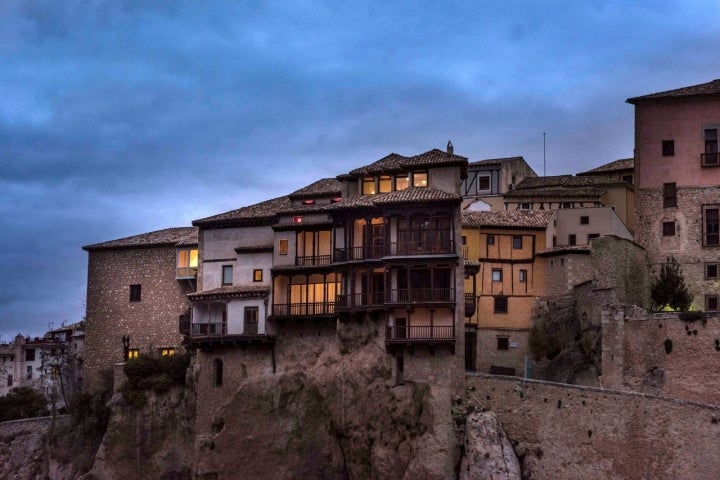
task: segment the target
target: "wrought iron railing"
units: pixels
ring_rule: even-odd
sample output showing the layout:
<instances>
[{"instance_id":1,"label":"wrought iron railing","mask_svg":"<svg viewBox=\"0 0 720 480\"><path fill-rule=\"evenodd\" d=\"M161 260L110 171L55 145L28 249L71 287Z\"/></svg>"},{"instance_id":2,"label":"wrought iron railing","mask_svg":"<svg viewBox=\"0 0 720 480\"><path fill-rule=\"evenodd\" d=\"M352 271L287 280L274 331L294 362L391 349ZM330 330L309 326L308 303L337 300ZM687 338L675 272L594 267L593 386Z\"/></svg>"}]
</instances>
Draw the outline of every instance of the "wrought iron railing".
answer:
<instances>
[{"instance_id":1,"label":"wrought iron railing","mask_svg":"<svg viewBox=\"0 0 720 480\"><path fill-rule=\"evenodd\" d=\"M390 245L390 255L422 255L455 253L454 246L454 242L451 240L439 240L425 241L421 240L419 241L397 242L392 242Z\"/></svg>"},{"instance_id":2,"label":"wrought iron railing","mask_svg":"<svg viewBox=\"0 0 720 480\"><path fill-rule=\"evenodd\" d=\"M455 302L455 290L451 288L432 288L430 289L394 289L389 291L386 299L386 303L399 303L403 304L410 303L423 303L446 302Z\"/></svg>"},{"instance_id":3,"label":"wrought iron railing","mask_svg":"<svg viewBox=\"0 0 720 480\"><path fill-rule=\"evenodd\" d=\"M381 291L378 292L366 293L345 294L337 296L336 303L336 308L345 308L367 306L377 306L385 304L385 293Z\"/></svg>"},{"instance_id":4,"label":"wrought iron railing","mask_svg":"<svg viewBox=\"0 0 720 480\"><path fill-rule=\"evenodd\" d=\"M313 302L309 303L300 303L278 304L273 304L272 311L274 316L307 316L333 314L335 311L335 302Z\"/></svg>"},{"instance_id":5,"label":"wrought iron railing","mask_svg":"<svg viewBox=\"0 0 720 480\"><path fill-rule=\"evenodd\" d=\"M300 256L296 257L295 264L297 266L318 266L329 265L331 262L331 255L314 255L312 256Z\"/></svg>"},{"instance_id":6,"label":"wrought iron railing","mask_svg":"<svg viewBox=\"0 0 720 480\"><path fill-rule=\"evenodd\" d=\"M394 341L399 341L412 340L416 341L429 340L451 340L455 338L455 329L454 325L426 325L422 326L386 326L386 340Z\"/></svg>"}]
</instances>

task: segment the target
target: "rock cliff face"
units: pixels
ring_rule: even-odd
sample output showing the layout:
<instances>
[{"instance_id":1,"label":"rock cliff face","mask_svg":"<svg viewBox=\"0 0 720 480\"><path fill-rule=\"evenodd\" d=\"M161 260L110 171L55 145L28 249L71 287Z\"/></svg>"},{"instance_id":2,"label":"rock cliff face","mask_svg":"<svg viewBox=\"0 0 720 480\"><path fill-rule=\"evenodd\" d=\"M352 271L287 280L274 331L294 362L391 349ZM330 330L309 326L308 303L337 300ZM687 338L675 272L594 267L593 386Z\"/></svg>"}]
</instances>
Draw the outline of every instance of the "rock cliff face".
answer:
<instances>
[{"instance_id":1,"label":"rock cliff face","mask_svg":"<svg viewBox=\"0 0 720 480\"><path fill-rule=\"evenodd\" d=\"M490 480L494 479L511 480L520 480L521 472L519 463L512 446L507 436L494 413L490 412L476 412L467 416L465 444L465 456L462 461L460 476L460 480Z\"/></svg>"}]
</instances>

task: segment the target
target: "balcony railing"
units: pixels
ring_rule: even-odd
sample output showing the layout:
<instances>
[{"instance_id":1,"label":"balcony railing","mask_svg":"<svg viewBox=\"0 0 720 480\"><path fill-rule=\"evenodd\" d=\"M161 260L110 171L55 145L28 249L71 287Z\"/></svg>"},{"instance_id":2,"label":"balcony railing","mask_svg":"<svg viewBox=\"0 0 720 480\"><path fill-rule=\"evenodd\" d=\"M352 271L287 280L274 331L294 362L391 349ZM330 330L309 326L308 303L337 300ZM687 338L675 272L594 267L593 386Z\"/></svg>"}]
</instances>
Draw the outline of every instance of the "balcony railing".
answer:
<instances>
[{"instance_id":1,"label":"balcony railing","mask_svg":"<svg viewBox=\"0 0 720 480\"><path fill-rule=\"evenodd\" d=\"M383 245L374 245L370 246L364 246L345 248L335 248L335 261L338 262L371 259L379 259L385 255L385 249Z\"/></svg>"},{"instance_id":2,"label":"balcony railing","mask_svg":"<svg viewBox=\"0 0 720 480\"><path fill-rule=\"evenodd\" d=\"M300 256L296 257L295 266L318 266L329 265L331 262L331 255L315 255L313 256Z\"/></svg>"},{"instance_id":3,"label":"balcony railing","mask_svg":"<svg viewBox=\"0 0 720 480\"><path fill-rule=\"evenodd\" d=\"M197 277L197 273L198 267L176 267L176 279L191 279Z\"/></svg>"},{"instance_id":4,"label":"balcony railing","mask_svg":"<svg viewBox=\"0 0 720 480\"><path fill-rule=\"evenodd\" d=\"M442 254L446 254L455 253L454 248L454 242L451 240L441 240L439 241L394 242L390 244L390 255L419 255Z\"/></svg>"},{"instance_id":5,"label":"balcony railing","mask_svg":"<svg viewBox=\"0 0 720 480\"><path fill-rule=\"evenodd\" d=\"M191 323L190 326L190 336L222 336L227 335L227 323Z\"/></svg>"},{"instance_id":6,"label":"balcony railing","mask_svg":"<svg viewBox=\"0 0 720 480\"><path fill-rule=\"evenodd\" d=\"M272 309L272 314L275 316L303 316L324 315L335 314L335 302L315 302L313 303L300 303L278 304L273 304Z\"/></svg>"},{"instance_id":7,"label":"balcony railing","mask_svg":"<svg viewBox=\"0 0 720 480\"><path fill-rule=\"evenodd\" d=\"M701 156L701 166L706 167L720 166L720 153L702 153Z\"/></svg>"},{"instance_id":8,"label":"balcony railing","mask_svg":"<svg viewBox=\"0 0 720 480\"><path fill-rule=\"evenodd\" d=\"M428 325L424 326L386 326L386 341L417 341L440 340L454 340L455 336L455 329L454 325Z\"/></svg>"},{"instance_id":9,"label":"balcony railing","mask_svg":"<svg viewBox=\"0 0 720 480\"><path fill-rule=\"evenodd\" d=\"M465 316L470 317L474 315L476 311L476 296L471 293L464 294L465 298Z\"/></svg>"},{"instance_id":10,"label":"balcony railing","mask_svg":"<svg viewBox=\"0 0 720 480\"><path fill-rule=\"evenodd\" d=\"M243 330L243 334L248 334L257 335L258 333L258 321L245 321Z\"/></svg>"},{"instance_id":11,"label":"balcony railing","mask_svg":"<svg viewBox=\"0 0 720 480\"><path fill-rule=\"evenodd\" d=\"M385 292L374 292L372 293L362 293L338 295L336 302L336 308L340 309L345 308L382 306L385 302Z\"/></svg>"},{"instance_id":12,"label":"balcony railing","mask_svg":"<svg viewBox=\"0 0 720 480\"><path fill-rule=\"evenodd\" d=\"M433 288L431 289L394 289L389 291L386 299L386 303L404 304L427 303L442 303L455 301L455 290L452 288Z\"/></svg>"}]
</instances>

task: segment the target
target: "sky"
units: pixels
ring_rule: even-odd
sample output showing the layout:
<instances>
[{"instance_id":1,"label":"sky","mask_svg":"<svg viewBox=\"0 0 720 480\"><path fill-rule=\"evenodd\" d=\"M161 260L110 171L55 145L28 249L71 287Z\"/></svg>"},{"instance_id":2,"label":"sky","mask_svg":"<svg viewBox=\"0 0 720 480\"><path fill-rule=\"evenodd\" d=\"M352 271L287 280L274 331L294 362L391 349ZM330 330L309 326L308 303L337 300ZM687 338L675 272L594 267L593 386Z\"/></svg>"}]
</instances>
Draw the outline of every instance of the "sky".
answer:
<instances>
[{"instance_id":1,"label":"sky","mask_svg":"<svg viewBox=\"0 0 720 480\"><path fill-rule=\"evenodd\" d=\"M404 1L346 1L48 0L3 0L0 9L0 275L8 281L0 291L0 341L11 341L17 333L40 336L50 327L83 319L88 257L82 246L169 227L189 226L192 221L294 191L318 179L344 173L394 152L412 156L453 142L456 153L474 160L522 155L539 175L574 174L633 154L633 107L624 101L631 97L720 79L718 57L706 50L720 39L720 4L716 1ZM543 131L547 137L543 168Z\"/></svg>"}]
</instances>

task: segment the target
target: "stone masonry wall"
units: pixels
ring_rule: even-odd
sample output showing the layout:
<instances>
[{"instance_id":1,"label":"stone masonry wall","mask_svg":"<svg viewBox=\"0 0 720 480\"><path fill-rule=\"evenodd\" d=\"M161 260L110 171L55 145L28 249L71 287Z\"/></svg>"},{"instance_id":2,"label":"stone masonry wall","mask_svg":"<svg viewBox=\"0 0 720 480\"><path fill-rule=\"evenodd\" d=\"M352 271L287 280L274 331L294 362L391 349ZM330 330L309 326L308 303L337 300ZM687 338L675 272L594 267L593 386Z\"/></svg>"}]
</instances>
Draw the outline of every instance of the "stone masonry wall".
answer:
<instances>
[{"instance_id":1,"label":"stone masonry wall","mask_svg":"<svg viewBox=\"0 0 720 480\"><path fill-rule=\"evenodd\" d=\"M717 368L717 363L720 359L720 316L708 317L706 322L698 321L688 323L678 318L676 314L648 314L641 309L614 307L603 310L603 376L602 385L606 387L624 389L682 399L720 405L720 372Z\"/></svg>"},{"instance_id":2,"label":"stone masonry wall","mask_svg":"<svg viewBox=\"0 0 720 480\"><path fill-rule=\"evenodd\" d=\"M696 308L705 310L704 294L717 294L719 284L717 280L705 280L704 262L718 262L720 258L720 246L703 246L703 227L702 204L720 204L720 187L679 187L677 191L677 207L663 208L663 195L662 188L640 190L637 195L636 208L637 223L636 241L646 249L649 263L657 275L660 264L664 263L669 256L673 256L680 262L686 283L693 295ZM663 236L663 222L675 222L675 236Z\"/></svg>"},{"instance_id":3,"label":"stone masonry wall","mask_svg":"<svg viewBox=\"0 0 720 480\"><path fill-rule=\"evenodd\" d=\"M477 371L487 373L490 371L491 366L499 366L503 367L514 368L516 375L521 376L524 374L525 362L525 358L528 354L528 340L529 330L525 329L500 329L480 328L478 331L478 346ZM498 350L498 337L507 337L509 346L508 350Z\"/></svg>"},{"instance_id":4,"label":"stone masonry wall","mask_svg":"<svg viewBox=\"0 0 720 480\"><path fill-rule=\"evenodd\" d=\"M130 348L139 348L142 353L164 347L180 348L182 338L178 329L178 317L187 311L189 304L185 294L192 292L192 286L186 281L175 280L175 247L162 247L108 250L94 250L89 252L86 324L86 351L84 368L89 386L97 381L97 374L102 369L111 368L114 364L123 360L122 335L129 335L131 339ZM141 302L129 302L129 288L131 284L141 284Z\"/></svg>"},{"instance_id":5,"label":"stone masonry wall","mask_svg":"<svg viewBox=\"0 0 720 480\"><path fill-rule=\"evenodd\" d=\"M633 393L526 380L513 377L499 377L469 373L466 379L470 403L475 402L496 413L522 461L524 478L561 480L593 478L614 479L715 479L720 468L720 450L715 447L720 436L720 407Z\"/></svg>"}]
</instances>

